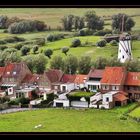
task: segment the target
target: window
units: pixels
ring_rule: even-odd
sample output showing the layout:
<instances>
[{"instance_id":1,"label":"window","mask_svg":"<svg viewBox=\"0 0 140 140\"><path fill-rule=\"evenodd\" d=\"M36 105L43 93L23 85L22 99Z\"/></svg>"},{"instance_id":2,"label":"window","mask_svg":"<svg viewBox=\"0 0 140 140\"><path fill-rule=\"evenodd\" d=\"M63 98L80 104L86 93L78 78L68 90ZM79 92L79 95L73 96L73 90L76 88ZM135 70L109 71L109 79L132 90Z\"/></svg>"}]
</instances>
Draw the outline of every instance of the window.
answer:
<instances>
[{"instance_id":1,"label":"window","mask_svg":"<svg viewBox=\"0 0 140 140\"><path fill-rule=\"evenodd\" d=\"M122 57L124 60L124 55Z\"/></svg>"},{"instance_id":2,"label":"window","mask_svg":"<svg viewBox=\"0 0 140 140\"><path fill-rule=\"evenodd\" d=\"M7 72L7 75L11 74L9 73L11 72Z\"/></svg>"},{"instance_id":3,"label":"window","mask_svg":"<svg viewBox=\"0 0 140 140\"><path fill-rule=\"evenodd\" d=\"M14 70L13 75L16 75L16 72Z\"/></svg>"},{"instance_id":4,"label":"window","mask_svg":"<svg viewBox=\"0 0 140 140\"><path fill-rule=\"evenodd\" d=\"M106 102L109 102L109 98L107 96L106 98Z\"/></svg>"},{"instance_id":5,"label":"window","mask_svg":"<svg viewBox=\"0 0 140 140\"><path fill-rule=\"evenodd\" d=\"M121 50L120 51L121 53Z\"/></svg>"}]
</instances>

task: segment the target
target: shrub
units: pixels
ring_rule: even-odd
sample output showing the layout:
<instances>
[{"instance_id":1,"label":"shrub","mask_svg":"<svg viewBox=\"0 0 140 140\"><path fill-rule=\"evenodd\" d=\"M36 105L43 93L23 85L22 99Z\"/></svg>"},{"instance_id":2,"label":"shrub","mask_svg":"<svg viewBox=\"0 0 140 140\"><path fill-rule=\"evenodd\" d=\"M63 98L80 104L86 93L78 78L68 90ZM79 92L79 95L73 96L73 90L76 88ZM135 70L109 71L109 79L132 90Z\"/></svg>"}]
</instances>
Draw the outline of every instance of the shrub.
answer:
<instances>
[{"instance_id":1,"label":"shrub","mask_svg":"<svg viewBox=\"0 0 140 140\"><path fill-rule=\"evenodd\" d=\"M19 99L15 99L10 101L7 103L10 105L19 105Z\"/></svg>"},{"instance_id":2,"label":"shrub","mask_svg":"<svg viewBox=\"0 0 140 140\"><path fill-rule=\"evenodd\" d=\"M43 38L37 38L35 42L36 45L40 45L41 46L45 45L45 39Z\"/></svg>"},{"instance_id":3,"label":"shrub","mask_svg":"<svg viewBox=\"0 0 140 140\"><path fill-rule=\"evenodd\" d=\"M111 34L113 32L111 30L107 29L103 30L100 30L94 33L93 35L98 36L103 36L107 34Z\"/></svg>"},{"instance_id":4,"label":"shrub","mask_svg":"<svg viewBox=\"0 0 140 140\"><path fill-rule=\"evenodd\" d=\"M2 40L0 40L0 44L3 44L1 45L6 44L6 41Z\"/></svg>"},{"instance_id":5,"label":"shrub","mask_svg":"<svg viewBox=\"0 0 140 140\"><path fill-rule=\"evenodd\" d=\"M81 36L85 36L86 35L86 31L82 29L80 31L79 29L78 35Z\"/></svg>"},{"instance_id":6,"label":"shrub","mask_svg":"<svg viewBox=\"0 0 140 140\"><path fill-rule=\"evenodd\" d=\"M38 48L38 45L37 45L33 46L32 50L33 48L33 50L34 55L38 50L39 46Z\"/></svg>"},{"instance_id":7,"label":"shrub","mask_svg":"<svg viewBox=\"0 0 140 140\"><path fill-rule=\"evenodd\" d=\"M98 41L96 44L96 46L102 47L106 46L107 43L106 40L103 39L103 40Z\"/></svg>"},{"instance_id":8,"label":"shrub","mask_svg":"<svg viewBox=\"0 0 140 140\"><path fill-rule=\"evenodd\" d=\"M81 43L80 39L74 39L72 42L71 47L77 47L81 45Z\"/></svg>"},{"instance_id":9,"label":"shrub","mask_svg":"<svg viewBox=\"0 0 140 140\"><path fill-rule=\"evenodd\" d=\"M3 51L10 53L15 52L16 52L18 51L14 48L8 48Z\"/></svg>"},{"instance_id":10,"label":"shrub","mask_svg":"<svg viewBox=\"0 0 140 140\"><path fill-rule=\"evenodd\" d=\"M50 49L48 49L44 51L44 53L47 57L48 55L49 60L50 59L52 54L53 54L53 51Z\"/></svg>"},{"instance_id":11,"label":"shrub","mask_svg":"<svg viewBox=\"0 0 140 140\"><path fill-rule=\"evenodd\" d=\"M21 44L17 44L13 47L16 48L18 50L20 50L21 49L23 45L20 43Z\"/></svg>"},{"instance_id":12,"label":"shrub","mask_svg":"<svg viewBox=\"0 0 140 140\"><path fill-rule=\"evenodd\" d=\"M120 120L127 120L127 117L123 115L121 115L120 118Z\"/></svg>"},{"instance_id":13,"label":"shrub","mask_svg":"<svg viewBox=\"0 0 140 140\"><path fill-rule=\"evenodd\" d=\"M25 39L24 38L20 38L15 36L13 37L9 37L3 40L6 41L8 43L18 42L21 41L25 41Z\"/></svg>"},{"instance_id":14,"label":"shrub","mask_svg":"<svg viewBox=\"0 0 140 140\"><path fill-rule=\"evenodd\" d=\"M30 99L28 98L23 97L19 98L19 103L24 104L28 104L30 101Z\"/></svg>"},{"instance_id":15,"label":"shrub","mask_svg":"<svg viewBox=\"0 0 140 140\"><path fill-rule=\"evenodd\" d=\"M111 42L110 40L110 45L113 46L117 46L117 41L116 40L112 40Z\"/></svg>"},{"instance_id":16,"label":"shrub","mask_svg":"<svg viewBox=\"0 0 140 140\"><path fill-rule=\"evenodd\" d=\"M3 15L1 15L0 18L0 29L2 29L6 28L6 23L8 19L8 17Z\"/></svg>"},{"instance_id":17,"label":"shrub","mask_svg":"<svg viewBox=\"0 0 140 140\"><path fill-rule=\"evenodd\" d=\"M23 55L27 55L27 54L30 50L30 48L26 46L23 46L21 49L22 56Z\"/></svg>"},{"instance_id":18,"label":"shrub","mask_svg":"<svg viewBox=\"0 0 140 140\"><path fill-rule=\"evenodd\" d=\"M7 46L0 46L0 50L2 50L2 51L8 48Z\"/></svg>"},{"instance_id":19,"label":"shrub","mask_svg":"<svg viewBox=\"0 0 140 140\"><path fill-rule=\"evenodd\" d=\"M69 51L69 47L64 47L60 50L62 50L62 54L63 52L66 56L68 51Z\"/></svg>"},{"instance_id":20,"label":"shrub","mask_svg":"<svg viewBox=\"0 0 140 140\"><path fill-rule=\"evenodd\" d=\"M50 42L62 39L64 38L64 34L49 34L47 37L47 41L51 41Z\"/></svg>"}]
</instances>

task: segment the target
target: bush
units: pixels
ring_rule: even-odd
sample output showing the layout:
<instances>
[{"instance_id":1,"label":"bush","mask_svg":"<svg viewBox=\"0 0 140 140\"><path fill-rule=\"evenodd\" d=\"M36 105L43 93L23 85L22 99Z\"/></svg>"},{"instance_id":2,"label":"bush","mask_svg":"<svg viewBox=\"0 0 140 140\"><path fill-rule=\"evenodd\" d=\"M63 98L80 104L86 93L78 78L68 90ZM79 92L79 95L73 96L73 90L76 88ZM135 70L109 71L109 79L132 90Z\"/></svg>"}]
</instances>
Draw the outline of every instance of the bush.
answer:
<instances>
[{"instance_id":1,"label":"bush","mask_svg":"<svg viewBox=\"0 0 140 140\"><path fill-rule=\"evenodd\" d=\"M1 15L0 18L0 29L2 29L6 28L6 23L8 19L8 17L3 15Z\"/></svg>"},{"instance_id":2,"label":"bush","mask_svg":"<svg viewBox=\"0 0 140 140\"><path fill-rule=\"evenodd\" d=\"M19 103L24 104L29 104L30 100L29 98L22 97L20 98L19 99Z\"/></svg>"},{"instance_id":3,"label":"bush","mask_svg":"<svg viewBox=\"0 0 140 140\"><path fill-rule=\"evenodd\" d=\"M113 32L111 30L107 29L103 30L100 30L94 33L93 35L98 36L103 36L107 34L111 34Z\"/></svg>"},{"instance_id":4,"label":"bush","mask_svg":"<svg viewBox=\"0 0 140 140\"><path fill-rule=\"evenodd\" d=\"M2 50L2 51L8 48L7 46L0 46L0 50Z\"/></svg>"},{"instance_id":5,"label":"bush","mask_svg":"<svg viewBox=\"0 0 140 140\"><path fill-rule=\"evenodd\" d=\"M84 29L79 30L78 35L81 36L93 35L93 32L95 32L86 28L82 28Z\"/></svg>"},{"instance_id":6,"label":"bush","mask_svg":"<svg viewBox=\"0 0 140 140\"><path fill-rule=\"evenodd\" d=\"M16 52L18 51L14 48L8 48L3 51L10 53L15 52Z\"/></svg>"},{"instance_id":7,"label":"bush","mask_svg":"<svg viewBox=\"0 0 140 140\"><path fill-rule=\"evenodd\" d=\"M36 45L40 45L41 46L45 45L45 39L43 38L37 38L35 42Z\"/></svg>"},{"instance_id":8,"label":"bush","mask_svg":"<svg viewBox=\"0 0 140 140\"><path fill-rule=\"evenodd\" d=\"M13 47L16 48L18 50L20 50L21 49L23 45L20 43L21 44L17 44Z\"/></svg>"},{"instance_id":9,"label":"bush","mask_svg":"<svg viewBox=\"0 0 140 140\"><path fill-rule=\"evenodd\" d=\"M86 36L86 31L82 29L80 31L79 29L78 35L81 36Z\"/></svg>"},{"instance_id":10,"label":"bush","mask_svg":"<svg viewBox=\"0 0 140 140\"><path fill-rule=\"evenodd\" d=\"M0 44L3 44L1 45L6 44L6 41L2 40L0 40Z\"/></svg>"},{"instance_id":11,"label":"bush","mask_svg":"<svg viewBox=\"0 0 140 140\"><path fill-rule=\"evenodd\" d=\"M15 99L10 101L7 103L10 105L19 105L19 99Z\"/></svg>"},{"instance_id":12,"label":"bush","mask_svg":"<svg viewBox=\"0 0 140 140\"><path fill-rule=\"evenodd\" d=\"M8 43L12 43L16 42L25 41L25 39L24 38L20 38L15 36L13 37L8 37L5 39L3 40Z\"/></svg>"},{"instance_id":13,"label":"bush","mask_svg":"<svg viewBox=\"0 0 140 140\"><path fill-rule=\"evenodd\" d=\"M49 34L47 37L47 41L53 42L54 41L59 40L64 38L64 34Z\"/></svg>"},{"instance_id":14,"label":"bush","mask_svg":"<svg viewBox=\"0 0 140 140\"><path fill-rule=\"evenodd\" d=\"M120 120L127 120L127 117L123 115L121 115L120 118Z\"/></svg>"},{"instance_id":15,"label":"bush","mask_svg":"<svg viewBox=\"0 0 140 140\"><path fill-rule=\"evenodd\" d=\"M49 49L48 49L44 51L44 54L49 57L50 60L52 53L53 55L53 50Z\"/></svg>"},{"instance_id":16,"label":"bush","mask_svg":"<svg viewBox=\"0 0 140 140\"><path fill-rule=\"evenodd\" d=\"M27 54L30 50L30 48L26 46L24 46L21 48L21 52L23 56L26 55L27 55Z\"/></svg>"},{"instance_id":17,"label":"bush","mask_svg":"<svg viewBox=\"0 0 140 140\"><path fill-rule=\"evenodd\" d=\"M97 46L102 47L106 46L107 43L106 40L103 39L103 40L97 42L96 45Z\"/></svg>"},{"instance_id":18,"label":"bush","mask_svg":"<svg viewBox=\"0 0 140 140\"><path fill-rule=\"evenodd\" d=\"M81 43L80 39L74 39L72 42L71 47L77 47L81 45Z\"/></svg>"},{"instance_id":19,"label":"bush","mask_svg":"<svg viewBox=\"0 0 140 140\"><path fill-rule=\"evenodd\" d=\"M38 45L37 45L33 46L32 50L33 48L33 50L34 55L38 50L39 46L38 48Z\"/></svg>"},{"instance_id":20,"label":"bush","mask_svg":"<svg viewBox=\"0 0 140 140\"><path fill-rule=\"evenodd\" d=\"M112 40L111 42L110 40L110 45L113 46L117 46L117 41L116 40Z\"/></svg>"}]
</instances>

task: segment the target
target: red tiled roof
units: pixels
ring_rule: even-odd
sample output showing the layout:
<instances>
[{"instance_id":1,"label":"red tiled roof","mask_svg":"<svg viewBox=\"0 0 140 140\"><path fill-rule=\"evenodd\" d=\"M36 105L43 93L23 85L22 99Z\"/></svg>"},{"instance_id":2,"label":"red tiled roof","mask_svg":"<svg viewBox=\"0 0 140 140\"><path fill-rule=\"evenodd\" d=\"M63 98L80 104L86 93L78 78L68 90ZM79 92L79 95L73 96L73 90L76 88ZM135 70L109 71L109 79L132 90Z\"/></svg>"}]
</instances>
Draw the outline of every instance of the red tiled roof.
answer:
<instances>
[{"instance_id":1,"label":"red tiled roof","mask_svg":"<svg viewBox=\"0 0 140 140\"><path fill-rule=\"evenodd\" d=\"M98 69L91 69L88 75L88 77L97 78L102 78L104 70Z\"/></svg>"},{"instance_id":2,"label":"red tiled roof","mask_svg":"<svg viewBox=\"0 0 140 140\"><path fill-rule=\"evenodd\" d=\"M52 69L48 70L46 73L45 71L45 76L47 76L47 77L51 83L58 82L61 78L63 74L63 72L61 70Z\"/></svg>"},{"instance_id":3,"label":"red tiled roof","mask_svg":"<svg viewBox=\"0 0 140 140\"><path fill-rule=\"evenodd\" d=\"M114 95L115 102L116 101L123 101L128 99L125 95L118 93Z\"/></svg>"},{"instance_id":4,"label":"red tiled roof","mask_svg":"<svg viewBox=\"0 0 140 140\"><path fill-rule=\"evenodd\" d=\"M103 74L103 78L101 80L101 85L103 83L112 85L113 84L123 84L125 76L126 71L125 67L106 67L104 73Z\"/></svg>"},{"instance_id":5,"label":"red tiled roof","mask_svg":"<svg viewBox=\"0 0 140 140\"><path fill-rule=\"evenodd\" d=\"M125 82L125 85L129 85L140 86L140 72L128 72L127 75Z\"/></svg>"},{"instance_id":6,"label":"red tiled roof","mask_svg":"<svg viewBox=\"0 0 140 140\"><path fill-rule=\"evenodd\" d=\"M17 76L20 72L22 68L22 66L25 64L21 62L22 63L10 63L5 66L4 72L3 76L6 77ZM13 75L13 72L16 72L16 75ZM8 75L7 72L10 72Z\"/></svg>"},{"instance_id":7,"label":"red tiled roof","mask_svg":"<svg viewBox=\"0 0 140 140\"><path fill-rule=\"evenodd\" d=\"M78 74L77 76L76 74L76 77L74 81L74 83L80 84L84 83L84 79L85 81L87 77L87 75L82 75Z\"/></svg>"},{"instance_id":8,"label":"red tiled roof","mask_svg":"<svg viewBox=\"0 0 140 140\"><path fill-rule=\"evenodd\" d=\"M28 82L26 83L30 82L33 77L33 74L27 74L23 80L22 83L25 83Z\"/></svg>"},{"instance_id":9,"label":"red tiled roof","mask_svg":"<svg viewBox=\"0 0 140 140\"><path fill-rule=\"evenodd\" d=\"M64 74L62 77L61 82L68 83L69 82L70 83L74 83L75 78L76 80L76 75Z\"/></svg>"},{"instance_id":10,"label":"red tiled roof","mask_svg":"<svg viewBox=\"0 0 140 140\"><path fill-rule=\"evenodd\" d=\"M126 96L127 95L129 94L123 91L122 91L117 92Z\"/></svg>"}]
</instances>

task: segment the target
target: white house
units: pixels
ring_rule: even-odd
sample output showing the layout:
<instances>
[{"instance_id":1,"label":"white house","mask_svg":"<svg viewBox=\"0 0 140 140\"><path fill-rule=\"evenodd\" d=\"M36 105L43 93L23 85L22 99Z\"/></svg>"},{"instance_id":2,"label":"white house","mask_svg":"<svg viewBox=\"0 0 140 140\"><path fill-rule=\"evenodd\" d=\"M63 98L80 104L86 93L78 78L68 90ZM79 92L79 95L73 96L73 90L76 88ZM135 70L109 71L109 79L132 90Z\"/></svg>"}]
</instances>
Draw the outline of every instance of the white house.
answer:
<instances>
[{"instance_id":1,"label":"white house","mask_svg":"<svg viewBox=\"0 0 140 140\"><path fill-rule=\"evenodd\" d=\"M116 91L111 91L102 95L102 104L98 106L100 107L98 108L102 108L102 107L106 109L110 109L112 107L113 99L113 95L114 95L118 92Z\"/></svg>"},{"instance_id":2,"label":"white house","mask_svg":"<svg viewBox=\"0 0 140 140\"><path fill-rule=\"evenodd\" d=\"M87 77L86 83L85 84L87 88L91 91L98 91L96 90L100 89L100 81L102 77L104 70L96 69L91 69Z\"/></svg>"}]
</instances>

